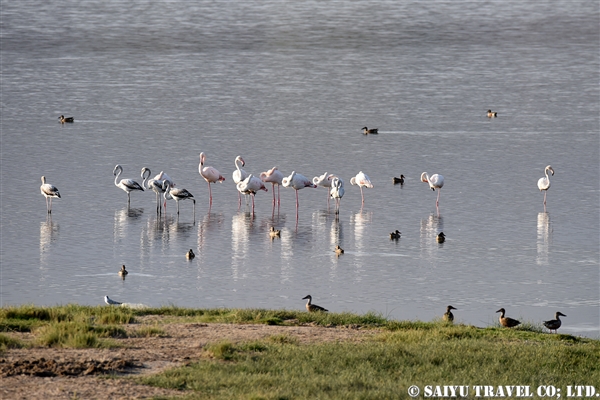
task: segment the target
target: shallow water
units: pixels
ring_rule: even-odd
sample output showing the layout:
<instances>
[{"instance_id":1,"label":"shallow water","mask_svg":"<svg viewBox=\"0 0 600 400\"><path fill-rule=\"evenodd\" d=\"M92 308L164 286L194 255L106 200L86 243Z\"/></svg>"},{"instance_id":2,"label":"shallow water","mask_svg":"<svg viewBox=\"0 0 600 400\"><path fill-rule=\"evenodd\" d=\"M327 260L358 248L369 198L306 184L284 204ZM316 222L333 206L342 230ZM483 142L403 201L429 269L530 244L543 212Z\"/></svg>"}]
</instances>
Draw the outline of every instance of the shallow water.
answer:
<instances>
[{"instance_id":1,"label":"shallow water","mask_svg":"<svg viewBox=\"0 0 600 400\"><path fill-rule=\"evenodd\" d=\"M500 306L512 317L535 323L552 318L557 310L566 314L561 332L600 337L599 200L598 4L594 2L557 2L517 4L492 1L474 10L470 2L352 2L348 4L313 2L238 4L110 1L96 4L51 1L2 3L2 71L1 304L101 304L104 295L132 303L194 307L253 307L303 309L306 294L331 311L378 312L393 318L430 320L440 316L451 303L458 321L483 326L495 324ZM236 155L245 157L245 170L256 175L276 165L288 176L293 170L310 178L327 172L339 175L346 185L338 218L324 188L300 190L297 215L294 190L281 188L281 207L272 207L272 191L257 193L254 216L244 202L238 210L238 193L231 179ZM154 192L133 192L129 209L125 192L114 186L113 167L122 164L125 178L139 179L141 167L166 172L197 199L195 216L190 202L181 202L179 218L171 201L164 216L156 216ZM208 188L198 173L199 152L207 153L207 164L219 169L227 181L212 186L213 204L209 209ZM53 202L53 215L47 216L39 187L42 174L61 191L62 198ZM438 213L435 193L418 179L423 171L445 175ZM545 211L536 183L548 164L555 169ZM364 190L365 204L349 179L361 170L370 176L375 188ZM271 240L267 232L271 224L282 230L281 239ZM58 115L76 116L74 124L58 124ZM131 272L124 281L116 274L122 263ZM379 128L379 135L362 135L364 126ZM406 175L405 185L392 185L392 176ZM198 257L189 262L184 255L192 247ZM397 242L388 238L396 228L403 234ZM442 245L434 239L441 230L448 238ZM337 243L346 251L338 258L332 250ZM498 118L487 119L485 110L498 110Z\"/></svg>"}]
</instances>

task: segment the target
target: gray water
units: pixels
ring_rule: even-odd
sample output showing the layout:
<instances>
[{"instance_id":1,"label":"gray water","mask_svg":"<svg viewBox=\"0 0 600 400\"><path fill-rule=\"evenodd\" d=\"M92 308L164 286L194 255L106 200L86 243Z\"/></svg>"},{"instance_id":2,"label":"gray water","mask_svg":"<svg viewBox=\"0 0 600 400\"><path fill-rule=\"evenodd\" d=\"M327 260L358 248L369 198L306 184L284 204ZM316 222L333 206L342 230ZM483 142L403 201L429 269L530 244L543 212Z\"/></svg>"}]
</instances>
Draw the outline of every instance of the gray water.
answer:
<instances>
[{"instance_id":1,"label":"gray water","mask_svg":"<svg viewBox=\"0 0 600 400\"><path fill-rule=\"evenodd\" d=\"M2 1L1 25L2 87L1 108L1 305L102 304L104 294L124 302L189 307L244 307L304 309L304 295L332 311L377 312L391 318L429 320L440 317L450 303L458 321L485 327L496 323L500 306L512 317L537 324L563 311L563 333L600 337L599 213L599 6L597 1L466 2L368 1L336 2L307 1L223 2L112 1L96 2L60 1ZM281 207L272 207L272 191L257 193L254 215L244 202L238 210L238 194L231 178L237 154L245 158L245 170L256 175L276 165L287 177L293 170L310 178L328 172L342 177L346 191L338 218L324 188L300 190L297 215L294 189L281 188ZM190 202L182 202L179 217L171 200L165 216L156 216L154 192L133 192L129 209L125 192L114 186L113 167L122 164L125 178L140 180L141 167L166 172L197 199L195 216ZM209 208L208 187L197 171L201 150L227 180L213 186L213 205ZM49 217L39 187L42 174L61 192ZM438 212L435 195L419 178L423 171L445 175ZM545 208L537 183L547 164L555 169ZM365 204L350 178L362 170L370 176L375 188L365 190ZM267 232L271 224L282 230L281 239L271 240ZM62 114L75 117L75 123L62 125L56 119ZM131 271L124 281L116 274L122 263ZM365 137L360 130L365 125L381 133ZM405 185L392 185L392 177L405 174ZM191 247L198 256L190 262L183 256ZM346 251L339 259L332 251L337 243ZM397 242L388 238L396 228L403 234ZM434 238L443 230L447 241L439 245ZM487 119L486 109L498 111L498 118Z\"/></svg>"}]
</instances>

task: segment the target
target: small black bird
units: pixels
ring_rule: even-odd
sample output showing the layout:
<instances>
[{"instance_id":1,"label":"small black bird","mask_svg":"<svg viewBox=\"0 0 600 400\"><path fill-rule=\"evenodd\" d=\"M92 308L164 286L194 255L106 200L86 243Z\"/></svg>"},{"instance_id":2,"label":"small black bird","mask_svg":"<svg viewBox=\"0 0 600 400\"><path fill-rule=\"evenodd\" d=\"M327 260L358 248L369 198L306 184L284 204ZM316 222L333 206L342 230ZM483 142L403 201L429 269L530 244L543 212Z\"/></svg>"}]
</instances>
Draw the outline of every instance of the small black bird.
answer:
<instances>
[{"instance_id":1,"label":"small black bird","mask_svg":"<svg viewBox=\"0 0 600 400\"><path fill-rule=\"evenodd\" d=\"M59 118L60 122L63 123L73 123L74 121L74 117L64 117L64 115L61 115Z\"/></svg>"},{"instance_id":2,"label":"small black bird","mask_svg":"<svg viewBox=\"0 0 600 400\"><path fill-rule=\"evenodd\" d=\"M405 179L404 175L401 175L400 178L394 177L393 178L393 182L394 184L398 184L403 185L404 183L404 179Z\"/></svg>"},{"instance_id":3,"label":"small black bird","mask_svg":"<svg viewBox=\"0 0 600 400\"><path fill-rule=\"evenodd\" d=\"M370 134L378 134L378 130L377 128L371 129L366 128L368 127L363 127L362 130L365 135Z\"/></svg>"},{"instance_id":4,"label":"small black bird","mask_svg":"<svg viewBox=\"0 0 600 400\"><path fill-rule=\"evenodd\" d=\"M445 234L442 232L441 232L437 235L436 239L438 243L444 243L445 241Z\"/></svg>"}]
</instances>

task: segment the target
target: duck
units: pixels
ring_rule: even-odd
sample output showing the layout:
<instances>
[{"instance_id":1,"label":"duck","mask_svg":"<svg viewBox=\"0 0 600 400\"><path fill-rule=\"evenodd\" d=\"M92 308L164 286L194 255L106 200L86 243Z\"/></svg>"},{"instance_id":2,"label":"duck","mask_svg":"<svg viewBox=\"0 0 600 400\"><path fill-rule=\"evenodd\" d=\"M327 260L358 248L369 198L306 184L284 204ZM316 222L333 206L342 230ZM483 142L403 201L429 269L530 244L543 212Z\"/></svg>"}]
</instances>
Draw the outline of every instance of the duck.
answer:
<instances>
[{"instance_id":1,"label":"duck","mask_svg":"<svg viewBox=\"0 0 600 400\"><path fill-rule=\"evenodd\" d=\"M317 311L327 312L328 310L320 306L311 303L312 299L312 295L308 295L303 298L304 299L308 299L306 306L307 311L310 312L319 312Z\"/></svg>"},{"instance_id":2,"label":"duck","mask_svg":"<svg viewBox=\"0 0 600 400\"><path fill-rule=\"evenodd\" d=\"M121 270L119 270L118 274L120 275L118 276L124 277L128 274L128 270L127 272L125 265L122 265Z\"/></svg>"},{"instance_id":3,"label":"duck","mask_svg":"<svg viewBox=\"0 0 600 400\"><path fill-rule=\"evenodd\" d=\"M401 232L399 232L399 230L394 231L396 232L391 232L390 235L390 239L399 239L401 236Z\"/></svg>"},{"instance_id":4,"label":"duck","mask_svg":"<svg viewBox=\"0 0 600 400\"><path fill-rule=\"evenodd\" d=\"M366 126L362 128L362 130L365 135L370 134L378 134L378 129L376 128L372 129L368 129Z\"/></svg>"},{"instance_id":5,"label":"duck","mask_svg":"<svg viewBox=\"0 0 600 400\"><path fill-rule=\"evenodd\" d=\"M195 255L192 249L190 249L186 254L186 258L189 260L193 259L195 256Z\"/></svg>"},{"instance_id":6,"label":"duck","mask_svg":"<svg viewBox=\"0 0 600 400\"><path fill-rule=\"evenodd\" d=\"M496 313L500 312L501 314L499 318L499 320L500 324L504 327L508 327L509 328L517 326L521 324L520 321L507 317L505 317L505 310L506 309L502 308L498 310L497 309Z\"/></svg>"},{"instance_id":7,"label":"duck","mask_svg":"<svg viewBox=\"0 0 600 400\"><path fill-rule=\"evenodd\" d=\"M442 232L441 232L437 235L436 239L438 243L444 243L445 241L445 234Z\"/></svg>"},{"instance_id":8,"label":"duck","mask_svg":"<svg viewBox=\"0 0 600 400\"><path fill-rule=\"evenodd\" d=\"M447 308L446 313L444 313L443 318L444 321L453 322L454 318L453 314L451 311L452 309L456 310L457 309L450 305L448 305Z\"/></svg>"},{"instance_id":9,"label":"duck","mask_svg":"<svg viewBox=\"0 0 600 400\"><path fill-rule=\"evenodd\" d=\"M269 234L271 238L280 237L280 230L275 230L275 229L272 225L269 232Z\"/></svg>"},{"instance_id":10,"label":"duck","mask_svg":"<svg viewBox=\"0 0 600 400\"><path fill-rule=\"evenodd\" d=\"M337 245L334 250L334 251L338 256L344 253L344 250L338 245Z\"/></svg>"},{"instance_id":11,"label":"duck","mask_svg":"<svg viewBox=\"0 0 600 400\"><path fill-rule=\"evenodd\" d=\"M550 330L550 331L554 330L556 334L557 333L557 329L561 326L562 322L559 317L560 316L566 317L566 315L561 313L562 312L556 312L555 315L555 319L553 320L545 321L543 322L544 326Z\"/></svg>"},{"instance_id":12,"label":"duck","mask_svg":"<svg viewBox=\"0 0 600 400\"><path fill-rule=\"evenodd\" d=\"M393 182L394 184L398 184L403 185L404 183L405 177L401 173L400 178L396 177L393 177Z\"/></svg>"},{"instance_id":13,"label":"duck","mask_svg":"<svg viewBox=\"0 0 600 400\"><path fill-rule=\"evenodd\" d=\"M59 118L60 122L63 123L73 123L74 121L74 117L64 117L64 115L61 115Z\"/></svg>"},{"instance_id":14,"label":"duck","mask_svg":"<svg viewBox=\"0 0 600 400\"><path fill-rule=\"evenodd\" d=\"M497 112L493 112L490 110L488 110L487 113L487 117L489 118L493 118L497 117Z\"/></svg>"}]
</instances>

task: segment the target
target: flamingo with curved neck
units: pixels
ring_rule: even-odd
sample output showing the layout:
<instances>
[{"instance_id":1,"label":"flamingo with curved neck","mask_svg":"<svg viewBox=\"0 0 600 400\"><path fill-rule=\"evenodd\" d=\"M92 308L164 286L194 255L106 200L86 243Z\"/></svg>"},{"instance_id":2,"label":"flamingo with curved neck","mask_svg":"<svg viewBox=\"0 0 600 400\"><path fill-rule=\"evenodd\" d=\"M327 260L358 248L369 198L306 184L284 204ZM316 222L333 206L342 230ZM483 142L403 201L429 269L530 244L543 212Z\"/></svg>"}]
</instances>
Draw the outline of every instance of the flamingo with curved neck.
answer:
<instances>
[{"instance_id":1,"label":"flamingo with curved neck","mask_svg":"<svg viewBox=\"0 0 600 400\"><path fill-rule=\"evenodd\" d=\"M423 172L421 176L421 181L424 182L428 183L430 188L434 191L438 188L438 193L436 201L436 209L439 205L440 189L443 187L444 183L444 178L442 175L436 174L430 176L426 173L428 172Z\"/></svg>"},{"instance_id":2,"label":"flamingo with curved neck","mask_svg":"<svg viewBox=\"0 0 600 400\"><path fill-rule=\"evenodd\" d=\"M193 212L195 217L195 201L194 197L187 189L181 188L172 188L171 182L167 181L163 181L163 189L165 190L163 195L166 201L170 198L175 200L177 205L177 213L179 216L179 202L183 200L192 200L193 204Z\"/></svg>"},{"instance_id":3,"label":"flamingo with curved neck","mask_svg":"<svg viewBox=\"0 0 600 400\"><path fill-rule=\"evenodd\" d=\"M113 174L115 177L115 186L123 190L127 193L128 197L128 206L130 203L130 192L136 190L144 191L143 187L138 183L132 179L122 179L119 181L120 174L124 171L121 165L117 164L113 170Z\"/></svg>"},{"instance_id":4,"label":"flamingo with curved neck","mask_svg":"<svg viewBox=\"0 0 600 400\"><path fill-rule=\"evenodd\" d=\"M550 172L553 177L554 173L554 172L553 168L549 165L547 166L546 166L544 171L545 173L545 177L540 178L538 181L538 186L539 190L544 192L544 198L543 203L545 209L546 203L546 197L547 191L550 187L550 182L548 173L550 170Z\"/></svg>"},{"instance_id":5,"label":"flamingo with curved neck","mask_svg":"<svg viewBox=\"0 0 600 400\"><path fill-rule=\"evenodd\" d=\"M242 157L238 155L234 161L236 168L237 169L233 172L232 177L233 181L236 185L244 180L248 177L248 173L244 170L241 167L245 166L245 162ZM238 192L239 200L239 206L241 206L241 194L242 193Z\"/></svg>"},{"instance_id":6,"label":"flamingo with curved neck","mask_svg":"<svg viewBox=\"0 0 600 400\"><path fill-rule=\"evenodd\" d=\"M199 173L204 179L208 184L209 188L209 204L212 205L212 198L211 183L219 182L220 183L226 179L221 175L217 169L211 166L204 166L205 161L206 157L204 152L200 152L200 156Z\"/></svg>"}]
</instances>

